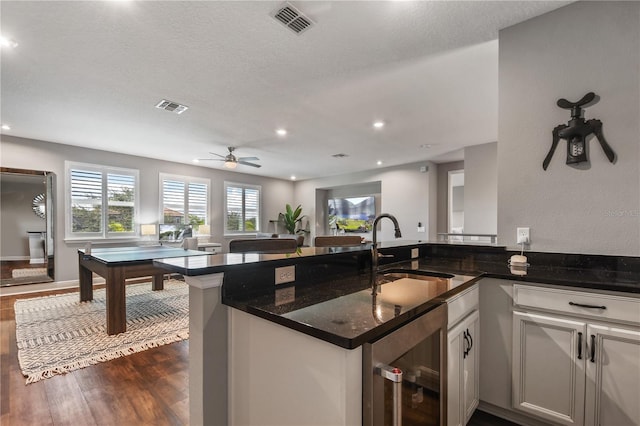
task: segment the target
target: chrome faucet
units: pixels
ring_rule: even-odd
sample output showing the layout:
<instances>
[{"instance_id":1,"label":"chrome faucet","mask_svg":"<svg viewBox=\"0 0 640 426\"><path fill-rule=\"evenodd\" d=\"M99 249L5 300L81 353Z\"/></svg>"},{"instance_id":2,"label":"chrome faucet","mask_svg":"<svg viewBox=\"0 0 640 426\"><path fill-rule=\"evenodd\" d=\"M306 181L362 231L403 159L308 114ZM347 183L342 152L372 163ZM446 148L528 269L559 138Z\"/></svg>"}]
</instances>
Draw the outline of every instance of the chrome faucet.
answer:
<instances>
[{"instance_id":1,"label":"chrome faucet","mask_svg":"<svg viewBox=\"0 0 640 426\"><path fill-rule=\"evenodd\" d=\"M373 226L373 239L371 251L372 257L372 271L376 272L378 268L378 259L382 256L378 253L377 244L377 225L380 220L385 217L390 219L393 223L395 228L395 238L400 238L402 237L398 222L396 218L392 214L383 213L378 216L374 219Z\"/></svg>"}]
</instances>

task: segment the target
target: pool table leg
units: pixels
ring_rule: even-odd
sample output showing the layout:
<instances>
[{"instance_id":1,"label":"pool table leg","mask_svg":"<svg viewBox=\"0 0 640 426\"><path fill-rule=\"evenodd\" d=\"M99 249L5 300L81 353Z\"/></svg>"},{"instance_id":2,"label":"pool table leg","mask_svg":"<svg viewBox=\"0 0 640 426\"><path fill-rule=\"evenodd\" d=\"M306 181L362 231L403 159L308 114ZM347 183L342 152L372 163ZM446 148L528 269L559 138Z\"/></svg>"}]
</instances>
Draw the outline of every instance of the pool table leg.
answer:
<instances>
[{"instance_id":1,"label":"pool table leg","mask_svg":"<svg viewBox=\"0 0 640 426\"><path fill-rule=\"evenodd\" d=\"M93 272L82 264L82 258L79 261L79 276L80 298L80 302L93 300ZM80 253L80 257L84 256Z\"/></svg>"},{"instance_id":2,"label":"pool table leg","mask_svg":"<svg viewBox=\"0 0 640 426\"><path fill-rule=\"evenodd\" d=\"M163 290L164 286L164 273L158 273L160 274L155 274L153 275L152 286L152 290L155 291L159 290Z\"/></svg>"},{"instance_id":3,"label":"pool table leg","mask_svg":"<svg viewBox=\"0 0 640 426\"><path fill-rule=\"evenodd\" d=\"M124 267L113 267L109 269L106 279L106 299L107 315L106 319L107 327L107 334L112 335L118 334L126 331L126 302L125 279Z\"/></svg>"}]
</instances>

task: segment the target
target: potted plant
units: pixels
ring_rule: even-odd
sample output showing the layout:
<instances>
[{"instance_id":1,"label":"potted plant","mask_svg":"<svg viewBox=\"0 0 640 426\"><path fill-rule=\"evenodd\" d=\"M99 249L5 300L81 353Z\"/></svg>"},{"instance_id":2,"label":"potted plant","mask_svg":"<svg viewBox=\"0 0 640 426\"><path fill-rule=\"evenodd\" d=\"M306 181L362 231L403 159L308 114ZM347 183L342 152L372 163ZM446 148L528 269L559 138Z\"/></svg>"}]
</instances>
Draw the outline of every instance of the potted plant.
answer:
<instances>
[{"instance_id":1,"label":"potted plant","mask_svg":"<svg viewBox=\"0 0 640 426\"><path fill-rule=\"evenodd\" d=\"M301 215L302 212L301 205L299 205L294 209L287 203L285 213L279 213L279 219L283 224L285 228L289 234L296 234L304 232L302 229L296 229L301 222L305 215Z\"/></svg>"}]
</instances>

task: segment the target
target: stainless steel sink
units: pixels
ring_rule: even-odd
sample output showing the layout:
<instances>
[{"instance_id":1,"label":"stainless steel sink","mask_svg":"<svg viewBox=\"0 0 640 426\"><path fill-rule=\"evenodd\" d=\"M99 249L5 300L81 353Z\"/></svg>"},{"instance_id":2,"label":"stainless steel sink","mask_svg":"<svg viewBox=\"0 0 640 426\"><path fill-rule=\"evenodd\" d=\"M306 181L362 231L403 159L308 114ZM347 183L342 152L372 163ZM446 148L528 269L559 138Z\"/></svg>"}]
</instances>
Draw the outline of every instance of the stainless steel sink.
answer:
<instances>
[{"instance_id":1,"label":"stainless steel sink","mask_svg":"<svg viewBox=\"0 0 640 426\"><path fill-rule=\"evenodd\" d=\"M384 283L393 281L404 278L408 278L416 280L438 282L456 277L451 274L420 270L408 270L397 269L393 270L380 271L378 274L379 276L379 282Z\"/></svg>"}]
</instances>

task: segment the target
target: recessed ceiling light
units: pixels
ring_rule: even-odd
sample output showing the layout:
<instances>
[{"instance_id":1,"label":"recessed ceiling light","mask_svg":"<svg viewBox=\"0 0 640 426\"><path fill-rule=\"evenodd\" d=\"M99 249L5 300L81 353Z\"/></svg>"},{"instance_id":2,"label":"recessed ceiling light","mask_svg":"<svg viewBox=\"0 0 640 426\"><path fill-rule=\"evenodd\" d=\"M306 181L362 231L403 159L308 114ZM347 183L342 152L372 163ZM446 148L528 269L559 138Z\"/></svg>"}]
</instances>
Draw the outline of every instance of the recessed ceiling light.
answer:
<instances>
[{"instance_id":1,"label":"recessed ceiling light","mask_svg":"<svg viewBox=\"0 0 640 426\"><path fill-rule=\"evenodd\" d=\"M1 126L2 130L11 130L11 127L8 125L6 124L4 124Z\"/></svg>"},{"instance_id":2,"label":"recessed ceiling light","mask_svg":"<svg viewBox=\"0 0 640 426\"><path fill-rule=\"evenodd\" d=\"M287 134L287 130L283 128L280 128L276 130L277 135L282 136L286 136Z\"/></svg>"},{"instance_id":3,"label":"recessed ceiling light","mask_svg":"<svg viewBox=\"0 0 640 426\"><path fill-rule=\"evenodd\" d=\"M4 47L14 48L18 46L18 43L14 40L10 38L4 36L0 36L0 44L3 48Z\"/></svg>"},{"instance_id":4,"label":"recessed ceiling light","mask_svg":"<svg viewBox=\"0 0 640 426\"><path fill-rule=\"evenodd\" d=\"M430 144L424 144L420 145L420 148L423 148L428 149L432 147L432 145Z\"/></svg>"},{"instance_id":5,"label":"recessed ceiling light","mask_svg":"<svg viewBox=\"0 0 640 426\"><path fill-rule=\"evenodd\" d=\"M379 129L383 127L384 127L385 123L382 121L376 121L373 123L373 127Z\"/></svg>"},{"instance_id":6,"label":"recessed ceiling light","mask_svg":"<svg viewBox=\"0 0 640 426\"><path fill-rule=\"evenodd\" d=\"M197 159L193 159L192 162L195 163L199 163L199 159L195 158Z\"/></svg>"},{"instance_id":7,"label":"recessed ceiling light","mask_svg":"<svg viewBox=\"0 0 640 426\"><path fill-rule=\"evenodd\" d=\"M294 175L293 175L289 178L292 180L296 180L296 176Z\"/></svg>"},{"instance_id":8,"label":"recessed ceiling light","mask_svg":"<svg viewBox=\"0 0 640 426\"><path fill-rule=\"evenodd\" d=\"M381 165L384 163L382 161L378 160L377 163L377 165Z\"/></svg>"}]
</instances>

